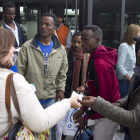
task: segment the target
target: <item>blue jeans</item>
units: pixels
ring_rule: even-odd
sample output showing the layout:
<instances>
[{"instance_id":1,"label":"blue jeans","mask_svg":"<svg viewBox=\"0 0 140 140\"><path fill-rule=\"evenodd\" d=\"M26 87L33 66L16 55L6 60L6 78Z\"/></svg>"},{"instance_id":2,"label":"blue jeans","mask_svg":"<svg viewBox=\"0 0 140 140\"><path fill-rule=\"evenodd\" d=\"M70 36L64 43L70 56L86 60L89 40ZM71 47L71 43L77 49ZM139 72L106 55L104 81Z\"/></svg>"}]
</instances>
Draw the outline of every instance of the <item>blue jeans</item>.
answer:
<instances>
[{"instance_id":1,"label":"blue jeans","mask_svg":"<svg viewBox=\"0 0 140 140\"><path fill-rule=\"evenodd\" d=\"M130 82L129 80L123 80L125 79L121 80L118 79L119 87L119 91L122 99L123 98L128 94L128 93Z\"/></svg>"},{"instance_id":2,"label":"blue jeans","mask_svg":"<svg viewBox=\"0 0 140 140\"><path fill-rule=\"evenodd\" d=\"M56 135L55 126L57 125L54 125L50 130L51 134L50 138L52 139L50 140L56 140ZM50 106L56 102L56 99L52 99L51 101L45 104L42 104L42 107L45 109ZM57 117L57 116L56 115L56 117Z\"/></svg>"},{"instance_id":3,"label":"blue jeans","mask_svg":"<svg viewBox=\"0 0 140 140\"><path fill-rule=\"evenodd\" d=\"M131 140L131 138L126 132L125 135L124 140Z\"/></svg>"}]
</instances>

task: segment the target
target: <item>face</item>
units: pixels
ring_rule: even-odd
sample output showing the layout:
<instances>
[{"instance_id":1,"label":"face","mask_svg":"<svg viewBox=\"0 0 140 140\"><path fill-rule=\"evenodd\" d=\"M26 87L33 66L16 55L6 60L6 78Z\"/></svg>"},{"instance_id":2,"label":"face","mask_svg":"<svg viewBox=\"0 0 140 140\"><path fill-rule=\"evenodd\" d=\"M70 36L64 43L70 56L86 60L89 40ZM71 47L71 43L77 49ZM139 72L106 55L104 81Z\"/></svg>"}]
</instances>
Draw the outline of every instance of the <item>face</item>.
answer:
<instances>
[{"instance_id":1,"label":"face","mask_svg":"<svg viewBox=\"0 0 140 140\"><path fill-rule=\"evenodd\" d=\"M72 41L72 46L75 52L78 52L82 49L81 44L81 36L73 36L72 40L71 43Z\"/></svg>"},{"instance_id":2,"label":"face","mask_svg":"<svg viewBox=\"0 0 140 140\"><path fill-rule=\"evenodd\" d=\"M15 15L15 8L14 7L10 8L10 7L5 9L7 10L4 12L3 13L4 22L8 23L12 23L14 21Z\"/></svg>"},{"instance_id":3,"label":"face","mask_svg":"<svg viewBox=\"0 0 140 140\"><path fill-rule=\"evenodd\" d=\"M14 58L14 54L16 50L15 49L12 45L7 56L4 57L1 62L3 63L1 64L6 64L8 60L9 61L12 63L12 67L14 64L13 60Z\"/></svg>"},{"instance_id":4,"label":"face","mask_svg":"<svg viewBox=\"0 0 140 140\"><path fill-rule=\"evenodd\" d=\"M100 46L99 43L99 38L96 38L93 32L91 31L93 30L87 29L85 31L84 29L81 35L82 45L83 51L84 53L88 53L92 54L95 50L96 48Z\"/></svg>"},{"instance_id":5,"label":"face","mask_svg":"<svg viewBox=\"0 0 140 140\"><path fill-rule=\"evenodd\" d=\"M136 36L140 36L140 32L138 32Z\"/></svg>"},{"instance_id":6,"label":"face","mask_svg":"<svg viewBox=\"0 0 140 140\"><path fill-rule=\"evenodd\" d=\"M41 20L39 28L41 36L46 37L48 37L52 35L52 33L56 28L54 25L54 21L52 17L47 16L43 16Z\"/></svg>"},{"instance_id":7,"label":"face","mask_svg":"<svg viewBox=\"0 0 140 140\"><path fill-rule=\"evenodd\" d=\"M61 22L62 24L63 18L59 16L57 18L58 22L57 25L60 26Z\"/></svg>"}]
</instances>

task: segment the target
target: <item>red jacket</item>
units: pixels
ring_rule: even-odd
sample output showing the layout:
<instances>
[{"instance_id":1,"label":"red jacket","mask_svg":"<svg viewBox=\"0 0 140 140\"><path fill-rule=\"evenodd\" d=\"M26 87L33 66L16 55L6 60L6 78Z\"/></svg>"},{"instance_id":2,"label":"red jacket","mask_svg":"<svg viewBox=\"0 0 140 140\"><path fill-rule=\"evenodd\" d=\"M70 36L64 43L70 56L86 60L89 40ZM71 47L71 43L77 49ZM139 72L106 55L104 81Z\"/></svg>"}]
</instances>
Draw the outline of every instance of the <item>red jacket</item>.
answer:
<instances>
[{"instance_id":1,"label":"red jacket","mask_svg":"<svg viewBox=\"0 0 140 140\"><path fill-rule=\"evenodd\" d=\"M119 87L117 78L114 70L117 60L117 50L113 48L105 47L102 45L99 47L98 47L90 57L89 59L87 71L87 80L88 88L90 95L95 97L99 96L112 103L121 98L120 94L119 93ZM94 113L90 118L90 119L94 120L95 119L103 118L103 116L97 113ZM89 118L86 114L84 117L85 120L89 119ZM84 106L83 106L84 111L88 108ZM95 80L96 79L98 80Z\"/></svg>"}]
</instances>

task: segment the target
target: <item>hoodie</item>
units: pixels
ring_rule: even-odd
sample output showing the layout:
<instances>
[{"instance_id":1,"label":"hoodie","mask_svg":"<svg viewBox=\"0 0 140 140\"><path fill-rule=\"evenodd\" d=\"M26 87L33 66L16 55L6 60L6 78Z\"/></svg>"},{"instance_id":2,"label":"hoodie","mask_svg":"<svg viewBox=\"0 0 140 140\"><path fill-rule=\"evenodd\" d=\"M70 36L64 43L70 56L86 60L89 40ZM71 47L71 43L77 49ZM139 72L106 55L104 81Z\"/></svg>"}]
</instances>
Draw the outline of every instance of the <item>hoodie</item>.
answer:
<instances>
[{"instance_id":1,"label":"hoodie","mask_svg":"<svg viewBox=\"0 0 140 140\"><path fill-rule=\"evenodd\" d=\"M117 61L117 50L113 48L105 47L102 45L96 49L90 57L89 59L87 71L87 78L88 90L90 94L90 96L94 96L95 97L99 96L112 103L121 98L120 94L119 93L119 87L117 78L115 72L114 68L115 68ZM90 117L86 115L85 114L84 119L90 119L94 120L96 119L103 118L103 116L95 112L90 116ZM87 109L87 107L83 106L82 108L85 112Z\"/></svg>"}]
</instances>

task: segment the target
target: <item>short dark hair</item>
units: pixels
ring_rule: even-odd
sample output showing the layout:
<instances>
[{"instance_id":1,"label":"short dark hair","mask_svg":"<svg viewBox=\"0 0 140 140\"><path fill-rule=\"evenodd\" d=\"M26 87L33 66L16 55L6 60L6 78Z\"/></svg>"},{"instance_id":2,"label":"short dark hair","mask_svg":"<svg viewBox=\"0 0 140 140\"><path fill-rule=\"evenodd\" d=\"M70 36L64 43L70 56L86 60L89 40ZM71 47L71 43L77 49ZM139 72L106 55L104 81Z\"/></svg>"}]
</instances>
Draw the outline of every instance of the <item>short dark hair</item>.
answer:
<instances>
[{"instance_id":1,"label":"short dark hair","mask_svg":"<svg viewBox=\"0 0 140 140\"><path fill-rule=\"evenodd\" d=\"M73 38L75 36L81 36L81 32L79 31L77 32L75 32L72 37Z\"/></svg>"},{"instance_id":2,"label":"short dark hair","mask_svg":"<svg viewBox=\"0 0 140 140\"><path fill-rule=\"evenodd\" d=\"M12 7L16 8L15 4L11 2L6 2L8 3L4 3L3 6L3 12L7 11L6 10L6 8L12 8Z\"/></svg>"},{"instance_id":3,"label":"short dark hair","mask_svg":"<svg viewBox=\"0 0 140 140\"><path fill-rule=\"evenodd\" d=\"M57 26L57 21L58 23L56 15L52 13L47 12L42 15L45 16L52 17L54 21L54 26Z\"/></svg>"},{"instance_id":4,"label":"short dark hair","mask_svg":"<svg viewBox=\"0 0 140 140\"><path fill-rule=\"evenodd\" d=\"M101 37L102 39L103 35L101 28L95 25L88 25L84 27L84 30L88 29L92 30L92 31L94 34L95 32L97 37Z\"/></svg>"}]
</instances>

